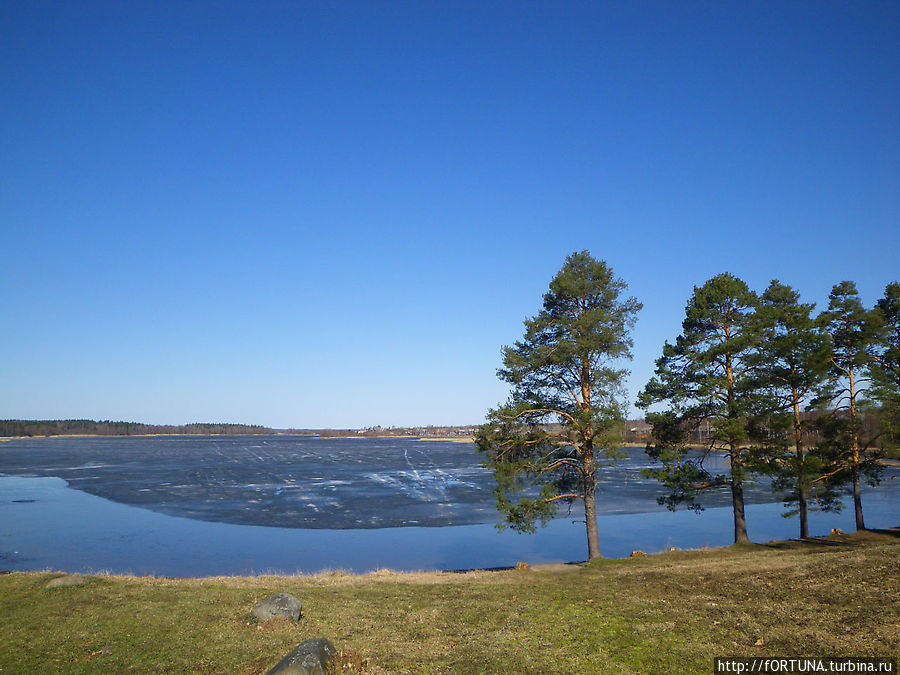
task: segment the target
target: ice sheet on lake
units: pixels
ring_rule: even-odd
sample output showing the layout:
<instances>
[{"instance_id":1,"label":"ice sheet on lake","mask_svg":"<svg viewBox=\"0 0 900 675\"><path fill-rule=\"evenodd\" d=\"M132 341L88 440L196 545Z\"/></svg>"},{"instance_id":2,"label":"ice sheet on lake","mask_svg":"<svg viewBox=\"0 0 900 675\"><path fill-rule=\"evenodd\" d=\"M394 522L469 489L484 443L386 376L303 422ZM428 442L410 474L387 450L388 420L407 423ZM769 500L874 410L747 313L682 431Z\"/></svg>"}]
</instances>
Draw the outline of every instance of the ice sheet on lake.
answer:
<instances>
[{"instance_id":1,"label":"ice sheet on lake","mask_svg":"<svg viewBox=\"0 0 900 675\"><path fill-rule=\"evenodd\" d=\"M384 529L311 530L246 526L179 518L113 502L70 488L59 478L0 477L0 570L55 570L86 573L108 571L113 573L187 576L311 572L337 568L363 572L386 568L401 570L480 568L514 565L519 559L535 563L582 560L586 550L584 524L570 519L557 519L533 536L521 536L509 531L499 532L490 524L440 528L407 527ZM684 511L605 515L598 519L602 552L609 557L625 557L635 548L653 553L672 546L687 548L730 544L732 535L730 507L712 508L701 516ZM796 520L783 520L781 504L748 505L748 525L751 538L757 542L796 536ZM892 481L864 494L867 523L875 528L897 525L898 481ZM853 530L852 507L841 514L811 514L811 534L826 535L832 527Z\"/></svg>"},{"instance_id":2,"label":"ice sheet on lake","mask_svg":"<svg viewBox=\"0 0 900 675\"><path fill-rule=\"evenodd\" d=\"M473 444L392 439L346 439L277 436L269 437L182 437L17 439L4 444L0 457L0 472L20 476L54 476L64 479L71 487L107 499L171 515L225 523L311 529L340 529L491 524L498 520L493 497L494 482L491 473L481 465ZM658 482L642 477L640 471L649 464L643 449L629 448L624 459L613 465L603 465L598 473L598 511L601 515L661 511L655 499L663 492ZM776 501L766 484L747 485L745 492L748 504ZM728 489L709 496L705 503L709 508L730 504ZM577 519L578 506L571 513Z\"/></svg>"}]
</instances>

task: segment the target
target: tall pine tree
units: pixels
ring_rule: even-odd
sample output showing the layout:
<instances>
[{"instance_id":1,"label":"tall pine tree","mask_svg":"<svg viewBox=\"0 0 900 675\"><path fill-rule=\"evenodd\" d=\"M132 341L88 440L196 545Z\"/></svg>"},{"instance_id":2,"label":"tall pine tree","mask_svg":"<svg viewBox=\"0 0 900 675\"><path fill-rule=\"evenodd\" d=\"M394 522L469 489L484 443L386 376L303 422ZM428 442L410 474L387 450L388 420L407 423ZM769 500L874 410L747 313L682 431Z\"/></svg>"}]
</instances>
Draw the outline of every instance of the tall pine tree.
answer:
<instances>
[{"instance_id":1,"label":"tall pine tree","mask_svg":"<svg viewBox=\"0 0 900 675\"><path fill-rule=\"evenodd\" d=\"M900 282L891 282L886 286L884 296L876 303L877 337L874 345L873 358L870 364L871 384L867 393L867 397L875 407L875 411L879 419L883 443L890 444L896 447L900 440Z\"/></svg>"},{"instance_id":2,"label":"tall pine tree","mask_svg":"<svg viewBox=\"0 0 900 675\"><path fill-rule=\"evenodd\" d=\"M666 405L664 412L649 412L646 417L653 427L654 444L648 446L647 453L664 467L650 473L671 490L663 501L671 508L682 502L700 508L695 500L702 491L727 486L731 490L734 521L734 541L748 542L744 506L743 484L756 462L748 445L748 421L753 413L754 393L747 360L758 341L753 315L759 300L743 281L725 272L696 287L687 305L681 333L673 345L666 342L654 376L639 396L639 405L646 409L659 405ZM711 429L698 451L689 446L690 435L702 426ZM715 473L714 463L719 453L724 453L728 461L727 473Z\"/></svg>"},{"instance_id":3,"label":"tall pine tree","mask_svg":"<svg viewBox=\"0 0 900 675\"><path fill-rule=\"evenodd\" d=\"M830 351L829 337L821 330L811 315L815 304L801 304L799 293L774 279L761 296L756 318L759 341L756 349L747 360L753 368L757 386L764 395L759 398L764 404L760 438L769 460L769 472L773 474L775 486L789 491L785 503L796 503L797 509L785 515L799 514L800 537L808 537L808 503L814 480L825 472L820 457L810 454L804 443L808 421L802 414L802 409L827 381ZM837 506L833 492L820 485L817 490L819 506L828 509Z\"/></svg>"},{"instance_id":4,"label":"tall pine tree","mask_svg":"<svg viewBox=\"0 0 900 675\"><path fill-rule=\"evenodd\" d=\"M632 356L630 332L641 306L637 299L620 297L627 287L606 264L584 251L569 255L543 298L543 310L525 322L524 339L503 350L503 367L497 371L500 378L514 387L509 402L489 411L486 423L475 432L476 448L486 455L485 465L493 470L497 485L495 492L497 508L504 516L504 524L522 532L534 532L536 522L547 523L562 503L583 502L589 558L600 557L595 501L596 471L603 460L617 457L619 437L614 432L624 419L623 382L627 372L618 365Z\"/></svg>"},{"instance_id":5,"label":"tall pine tree","mask_svg":"<svg viewBox=\"0 0 900 675\"><path fill-rule=\"evenodd\" d=\"M861 480L865 475L874 480L878 472L877 457L871 445L871 439L863 439L860 412L860 404L868 379L868 373L878 332L878 317L862 305L854 281L844 281L835 285L829 295L829 307L820 315L819 320L831 338L830 370L831 386L826 398L830 403L830 417L823 420L823 433L822 450L828 453L834 468L828 477L831 482L851 482L857 531L865 529L861 495Z\"/></svg>"}]
</instances>

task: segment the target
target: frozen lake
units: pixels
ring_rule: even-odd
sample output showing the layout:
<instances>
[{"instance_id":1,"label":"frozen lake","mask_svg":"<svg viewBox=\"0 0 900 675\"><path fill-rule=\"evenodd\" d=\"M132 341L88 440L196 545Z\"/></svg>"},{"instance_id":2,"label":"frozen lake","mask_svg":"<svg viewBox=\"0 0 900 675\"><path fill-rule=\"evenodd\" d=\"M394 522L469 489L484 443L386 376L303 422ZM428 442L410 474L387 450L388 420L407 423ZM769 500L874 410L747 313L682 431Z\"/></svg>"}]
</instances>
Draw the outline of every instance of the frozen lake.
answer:
<instances>
[{"instance_id":1,"label":"frozen lake","mask_svg":"<svg viewBox=\"0 0 900 675\"><path fill-rule=\"evenodd\" d=\"M307 437L192 437L15 439L0 446L0 570L55 569L86 572L103 570L171 576L310 571L332 568L363 571L387 567L395 569L456 569L513 565L518 559L534 563L577 560L585 558L584 526L578 513L565 514L534 536L496 531L492 475L481 467L471 444L393 439L322 439ZM733 535L728 491L710 496L705 513L667 512L656 504L659 485L639 475L649 463L642 449L632 448L626 459L601 471L598 505L602 552L608 556L623 556L638 548L644 551L729 544ZM764 483L748 488L748 529L755 541L796 537L797 519L782 519L783 507ZM891 467L879 488L864 488L864 507L869 527L900 526L900 470ZM810 515L811 534L827 534L832 527L853 530L852 512Z\"/></svg>"}]
</instances>

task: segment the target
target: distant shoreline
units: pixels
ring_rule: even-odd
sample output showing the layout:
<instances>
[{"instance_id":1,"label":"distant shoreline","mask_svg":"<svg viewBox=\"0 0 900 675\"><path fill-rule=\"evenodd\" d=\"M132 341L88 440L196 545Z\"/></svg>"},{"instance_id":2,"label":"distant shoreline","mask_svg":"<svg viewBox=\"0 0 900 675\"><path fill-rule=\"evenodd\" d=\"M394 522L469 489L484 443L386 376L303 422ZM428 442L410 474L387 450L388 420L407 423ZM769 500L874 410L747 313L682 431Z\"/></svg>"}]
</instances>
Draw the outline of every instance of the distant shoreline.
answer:
<instances>
[{"instance_id":1,"label":"distant shoreline","mask_svg":"<svg viewBox=\"0 0 900 675\"><path fill-rule=\"evenodd\" d=\"M0 437L0 442L9 442L13 440L65 438L137 438L160 437L183 437L187 438L204 437L246 437L267 436L271 435L289 437L312 437L326 439L389 439L470 443L474 443L474 437L430 437L387 435L329 435L296 433L248 434L217 434L148 433L144 434L61 434Z\"/></svg>"},{"instance_id":2,"label":"distant shoreline","mask_svg":"<svg viewBox=\"0 0 900 675\"><path fill-rule=\"evenodd\" d=\"M280 436L296 436L301 437L318 436L317 434L285 433L273 433L269 434L253 433L240 434L234 433L217 434L213 433L195 433L191 434L181 433L147 433L143 434L61 434L0 437L0 442L8 442L12 440L65 438L136 438L159 437L182 437L186 438L209 437L251 437L275 435Z\"/></svg>"},{"instance_id":3,"label":"distant shoreline","mask_svg":"<svg viewBox=\"0 0 900 675\"><path fill-rule=\"evenodd\" d=\"M441 441L445 442L468 443L474 443L474 438L470 436L464 437L419 437L418 440L423 441Z\"/></svg>"}]
</instances>

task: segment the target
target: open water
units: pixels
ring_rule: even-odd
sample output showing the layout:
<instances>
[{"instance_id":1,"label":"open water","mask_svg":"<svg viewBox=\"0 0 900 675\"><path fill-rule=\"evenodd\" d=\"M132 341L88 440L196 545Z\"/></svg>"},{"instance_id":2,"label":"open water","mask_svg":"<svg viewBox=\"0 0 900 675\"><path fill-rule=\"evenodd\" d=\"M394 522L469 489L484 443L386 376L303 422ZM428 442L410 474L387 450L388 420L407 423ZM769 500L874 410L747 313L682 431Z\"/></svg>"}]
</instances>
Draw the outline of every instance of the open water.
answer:
<instances>
[{"instance_id":1,"label":"open water","mask_svg":"<svg viewBox=\"0 0 900 675\"><path fill-rule=\"evenodd\" d=\"M337 568L361 572L387 567L400 570L499 567L525 560L533 564L584 559L586 546L582 513L562 513L536 536L497 531L492 478L470 444L402 439L322 439L311 437L139 437L16 439L0 444L0 570L49 569L185 576L279 572L310 572ZM624 556L636 549L652 552L672 546L682 548L725 545L732 540L730 495L726 489L708 496L701 516L688 511L667 512L655 502L661 486L639 474L650 462L641 448L631 448L626 459L600 469L598 503L601 548L606 556ZM781 518L784 508L764 481L747 488L749 534L757 542L796 536L797 520ZM879 487L864 489L864 506L868 527L900 526L900 470L890 467ZM827 534L832 527L853 530L852 510L837 514L811 513L811 534Z\"/></svg>"}]
</instances>

